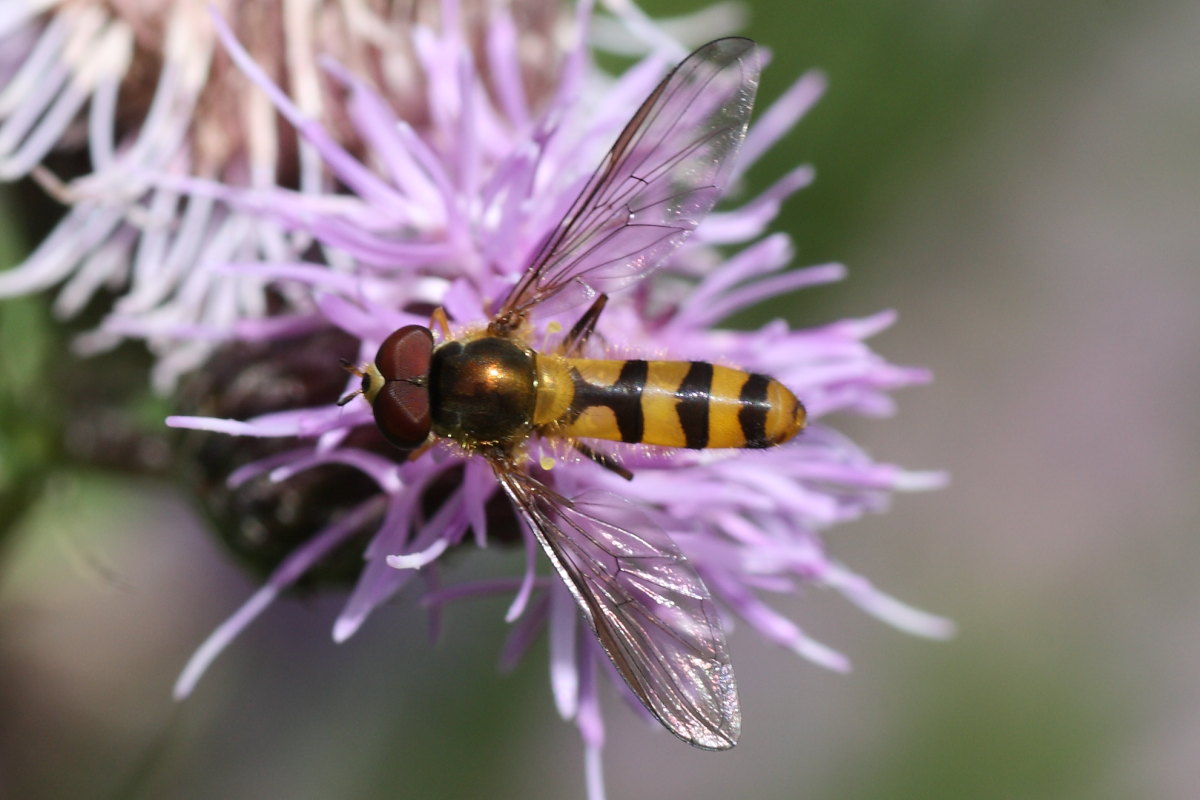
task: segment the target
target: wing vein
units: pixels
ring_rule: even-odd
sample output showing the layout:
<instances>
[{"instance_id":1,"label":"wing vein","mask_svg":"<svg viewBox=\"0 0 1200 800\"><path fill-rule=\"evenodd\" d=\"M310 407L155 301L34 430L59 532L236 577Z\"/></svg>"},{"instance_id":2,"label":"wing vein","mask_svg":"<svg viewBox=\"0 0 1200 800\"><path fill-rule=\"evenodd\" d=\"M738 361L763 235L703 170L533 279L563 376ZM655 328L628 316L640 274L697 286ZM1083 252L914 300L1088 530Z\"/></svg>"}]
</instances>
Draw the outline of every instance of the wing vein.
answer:
<instances>
[{"instance_id":1,"label":"wing vein","mask_svg":"<svg viewBox=\"0 0 1200 800\"><path fill-rule=\"evenodd\" d=\"M720 622L704 584L668 536L629 504L616 497L596 492L567 499L507 461L494 458L491 462L501 485L563 580L608 656L633 693L672 733L691 744L710 749L725 749L735 744L740 730L740 715L732 669Z\"/></svg>"},{"instance_id":2,"label":"wing vein","mask_svg":"<svg viewBox=\"0 0 1200 800\"><path fill-rule=\"evenodd\" d=\"M500 307L492 326L494 333L516 329L537 306L546 311L562 310L646 276L686 239L713 206L725 184L746 131L759 75L752 41L728 37L699 48L664 78L633 116L557 226L544 241L525 272ZM646 226L654 225L673 232L659 237L643 238Z\"/></svg>"}]
</instances>

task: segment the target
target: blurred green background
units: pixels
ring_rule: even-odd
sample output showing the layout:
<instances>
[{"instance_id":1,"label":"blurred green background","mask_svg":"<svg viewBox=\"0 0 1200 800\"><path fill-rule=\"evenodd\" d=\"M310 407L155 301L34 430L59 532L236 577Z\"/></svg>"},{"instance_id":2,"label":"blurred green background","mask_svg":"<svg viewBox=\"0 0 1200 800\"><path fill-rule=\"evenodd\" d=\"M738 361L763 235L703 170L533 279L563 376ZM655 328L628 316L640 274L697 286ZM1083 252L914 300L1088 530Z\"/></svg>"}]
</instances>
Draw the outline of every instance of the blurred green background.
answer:
<instances>
[{"instance_id":1,"label":"blurred green background","mask_svg":"<svg viewBox=\"0 0 1200 800\"><path fill-rule=\"evenodd\" d=\"M745 712L743 743L725 755L692 751L610 702L606 773L610 800L641 798L1192 798L1200 795L1200 536L1200 422L1193 406L1200 383L1200 58L1200 5L1185 0L862 2L753 2L746 32L775 51L760 94L767 103L808 67L826 71L831 88L807 120L750 175L758 187L800 161L816 165L818 182L787 205L781 222L796 238L799 264L839 260L852 268L848 282L788 297L770 310L804 326L895 307L902 320L873 343L891 361L932 367L936 383L899 394L900 413L891 420L836 419L836 424L882 460L951 472L948 490L898 498L891 513L833 531L831 552L896 596L957 620L961 635L945 645L910 639L815 591L784 606L810 633L854 658L852 676L832 676L739 630L731 638ZM401 598L341 647L328 639L339 598L303 598L278 604L219 660L188 703L173 704L169 687L193 647L256 586L223 556L177 494L155 481L80 469L29 469L14 483L12 464L55 462L21 434L72 367L28 332L45 313L39 303L0 304L0 406L6 503L24 511L0 544L0 796L23 798L583 798L581 749L573 729L555 717L540 649L508 677L495 673L504 601L457 605L441 643L431 649L421 613ZM4 264L29 244L0 226ZM694 4L651 2L651 14L680 13Z\"/></svg>"}]
</instances>

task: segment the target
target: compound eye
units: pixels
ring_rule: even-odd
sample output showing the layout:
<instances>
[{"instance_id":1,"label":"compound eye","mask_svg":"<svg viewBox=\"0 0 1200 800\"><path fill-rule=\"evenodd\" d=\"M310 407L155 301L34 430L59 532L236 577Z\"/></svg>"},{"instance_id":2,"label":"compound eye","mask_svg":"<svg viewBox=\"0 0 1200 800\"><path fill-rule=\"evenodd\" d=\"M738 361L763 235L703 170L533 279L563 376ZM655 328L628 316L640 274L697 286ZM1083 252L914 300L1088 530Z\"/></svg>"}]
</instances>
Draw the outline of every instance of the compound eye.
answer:
<instances>
[{"instance_id":1,"label":"compound eye","mask_svg":"<svg viewBox=\"0 0 1200 800\"><path fill-rule=\"evenodd\" d=\"M420 446L427 438L431 429L431 420L428 390L426 386L399 381L386 381L376 396L372 406L375 422L383 434L392 444L403 449L413 449Z\"/></svg>"},{"instance_id":2,"label":"compound eye","mask_svg":"<svg viewBox=\"0 0 1200 800\"><path fill-rule=\"evenodd\" d=\"M425 378L428 374L433 350L433 338L429 329L419 325L410 325L395 330L381 344L376 357L376 366L385 381L408 381Z\"/></svg>"}]
</instances>

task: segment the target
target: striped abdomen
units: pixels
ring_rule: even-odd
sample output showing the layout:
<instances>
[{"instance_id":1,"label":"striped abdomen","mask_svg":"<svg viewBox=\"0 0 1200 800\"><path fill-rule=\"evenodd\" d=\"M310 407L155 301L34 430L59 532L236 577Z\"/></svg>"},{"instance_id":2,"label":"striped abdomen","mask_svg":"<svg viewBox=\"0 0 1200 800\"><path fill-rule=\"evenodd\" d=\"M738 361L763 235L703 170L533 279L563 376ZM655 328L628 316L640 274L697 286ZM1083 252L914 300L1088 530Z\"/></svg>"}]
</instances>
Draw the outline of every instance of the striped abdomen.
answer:
<instances>
[{"instance_id":1,"label":"striped abdomen","mask_svg":"<svg viewBox=\"0 0 1200 800\"><path fill-rule=\"evenodd\" d=\"M546 434L690 448L764 448L786 442L805 426L805 409L793 393L773 378L702 362L573 359L539 355L536 422Z\"/></svg>"}]
</instances>

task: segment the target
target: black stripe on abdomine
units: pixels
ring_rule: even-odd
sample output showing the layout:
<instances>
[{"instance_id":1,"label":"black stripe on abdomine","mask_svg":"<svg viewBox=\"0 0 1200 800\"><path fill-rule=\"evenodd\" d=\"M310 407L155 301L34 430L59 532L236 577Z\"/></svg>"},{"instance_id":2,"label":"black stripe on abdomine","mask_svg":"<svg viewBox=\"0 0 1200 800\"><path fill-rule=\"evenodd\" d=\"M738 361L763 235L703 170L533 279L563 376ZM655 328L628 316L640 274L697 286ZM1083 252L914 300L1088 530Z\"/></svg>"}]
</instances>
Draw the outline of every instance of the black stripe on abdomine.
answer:
<instances>
[{"instance_id":1,"label":"black stripe on abdomine","mask_svg":"<svg viewBox=\"0 0 1200 800\"><path fill-rule=\"evenodd\" d=\"M767 448L774 444L766 438L766 421L770 406L766 395L771 378L758 374L751 374L743 386L739 398L741 405L738 416L740 426L746 441L745 448Z\"/></svg>"},{"instance_id":2,"label":"black stripe on abdomine","mask_svg":"<svg viewBox=\"0 0 1200 800\"><path fill-rule=\"evenodd\" d=\"M641 403L641 396L648 378L648 362L641 360L628 360L623 363L617 379L611 386L598 386L585 380L576 368L572 368L571 373L575 388L570 417L572 421L590 407L601 406L610 408L613 412L622 441L629 443L640 443L644 435L644 419Z\"/></svg>"},{"instance_id":3,"label":"black stripe on abdomine","mask_svg":"<svg viewBox=\"0 0 1200 800\"><path fill-rule=\"evenodd\" d=\"M647 382L648 374L648 362L644 360L628 360L623 363L618 379L611 388L613 395L608 405L613 410L623 442L640 443L644 436L644 417L641 402L641 396Z\"/></svg>"},{"instance_id":4,"label":"black stripe on abdomine","mask_svg":"<svg viewBox=\"0 0 1200 800\"><path fill-rule=\"evenodd\" d=\"M685 439L685 447L693 449L702 449L706 447L709 439L709 411L714 370L712 364L704 362L691 362L691 366L675 392L677 398L676 411Z\"/></svg>"}]
</instances>

